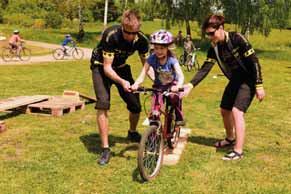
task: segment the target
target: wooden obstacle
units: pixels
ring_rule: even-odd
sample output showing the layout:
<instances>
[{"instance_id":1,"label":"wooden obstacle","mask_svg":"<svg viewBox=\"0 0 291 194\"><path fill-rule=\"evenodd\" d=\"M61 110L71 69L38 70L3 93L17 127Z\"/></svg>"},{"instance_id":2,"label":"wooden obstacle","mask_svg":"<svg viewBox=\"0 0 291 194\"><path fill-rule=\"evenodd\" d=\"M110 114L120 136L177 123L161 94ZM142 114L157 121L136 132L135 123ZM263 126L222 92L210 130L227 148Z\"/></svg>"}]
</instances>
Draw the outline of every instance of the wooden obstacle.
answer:
<instances>
[{"instance_id":1,"label":"wooden obstacle","mask_svg":"<svg viewBox=\"0 0 291 194\"><path fill-rule=\"evenodd\" d=\"M31 114L51 115L52 116L61 116L65 113L68 113L75 112L75 110L79 109L83 110L85 108L85 104L84 101L76 100L77 99L72 99L61 96L54 96L56 97L52 97L50 100L38 103L28 105L27 110L26 108L26 113Z\"/></svg>"},{"instance_id":2,"label":"wooden obstacle","mask_svg":"<svg viewBox=\"0 0 291 194\"><path fill-rule=\"evenodd\" d=\"M5 130L6 132L6 126L4 121L0 121L0 133L4 132Z\"/></svg>"},{"instance_id":3,"label":"wooden obstacle","mask_svg":"<svg viewBox=\"0 0 291 194\"><path fill-rule=\"evenodd\" d=\"M47 100L51 97L50 96L44 95L35 95L33 96L22 96L14 97L2 100L0 100L0 112L11 111L11 110L23 107L26 108L26 106L30 104L39 102Z\"/></svg>"},{"instance_id":4,"label":"wooden obstacle","mask_svg":"<svg viewBox=\"0 0 291 194\"><path fill-rule=\"evenodd\" d=\"M96 98L97 97L90 96L82 93L78 93L80 94L78 95L86 101L86 104L93 103L97 101Z\"/></svg>"},{"instance_id":5,"label":"wooden obstacle","mask_svg":"<svg viewBox=\"0 0 291 194\"><path fill-rule=\"evenodd\" d=\"M180 139L179 137L178 143L175 149L172 150L168 149L164 150L164 155L163 164L166 165L176 165L179 161L182 153L186 145L188 137L190 133L190 129L181 128L180 135Z\"/></svg>"}]
</instances>

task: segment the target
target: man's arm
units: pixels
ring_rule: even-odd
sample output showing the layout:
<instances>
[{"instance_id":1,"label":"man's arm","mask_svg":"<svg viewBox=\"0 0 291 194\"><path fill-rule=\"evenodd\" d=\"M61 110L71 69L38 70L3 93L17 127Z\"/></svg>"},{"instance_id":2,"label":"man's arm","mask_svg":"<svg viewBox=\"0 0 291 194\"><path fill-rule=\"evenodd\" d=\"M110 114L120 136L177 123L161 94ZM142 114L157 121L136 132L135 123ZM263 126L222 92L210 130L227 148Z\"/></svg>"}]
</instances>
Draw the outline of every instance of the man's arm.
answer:
<instances>
[{"instance_id":1,"label":"man's arm","mask_svg":"<svg viewBox=\"0 0 291 194\"><path fill-rule=\"evenodd\" d=\"M119 76L118 75L113 69L112 67L113 59L115 58L104 58L103 63L103 67L105 75L112 80L118 83L123 87L125 91L130 91L130 83L127 81L123 79Z\"/></svg>"}]
</instances>

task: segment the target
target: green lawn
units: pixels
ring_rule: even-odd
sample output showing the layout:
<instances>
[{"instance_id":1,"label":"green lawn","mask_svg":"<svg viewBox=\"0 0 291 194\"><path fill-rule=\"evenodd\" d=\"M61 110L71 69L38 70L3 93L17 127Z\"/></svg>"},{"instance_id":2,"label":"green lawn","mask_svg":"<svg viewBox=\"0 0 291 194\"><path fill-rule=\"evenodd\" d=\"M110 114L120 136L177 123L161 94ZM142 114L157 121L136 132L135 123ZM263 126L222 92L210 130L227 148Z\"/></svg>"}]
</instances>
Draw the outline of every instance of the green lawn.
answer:
<instances>
[{"instance_id":1,"label":"green lawn","mask_svg":"<svg viewBox=\"0 0 291 194\"><path fill-rule=\"evenodd\" d=\"M101 167L96 162L100 152L100 140L96 127L94 104L86 105L85 111L80 111L57 118L53 117L19 114L0 113L0 120L4 120L8 126L8 130L0 135L0 194L53 194L130 193L157 193L162 194L167 193L184 194L195 193L271 193L291 193L291 94L291 65L288 57L291 53L291 31L284 31L274 30L271 34L270 38L266 39L256 34L250 38L255 48L259 50L259 55L262 66L265 87L267 95L264 101L260 103L254 100L246 116L247 128L245 150L245 158L240 161L227 162L219 160L227 150L216 151L212 144L219 139L224 137L224 131L219 111L219 105L222 93L227 81L224 77L212 78L220 71L216 66L208 76L184 101L184 111L187 121L187 127L191 128L191 135L179 163L175 166L163 166L157 179L151 182L142 182L137 169L137 144L131 143L126 140L128 121L126 109L114 88L112 92L112 107L110 113L110 144L113 152L113 156L109 165ZM54 95L61 95L64 89L76 90L90 95L94 95L89 67L89 60L78 62L55 62L51 63L17 66L9 65L0 67L1 80L0 85L0 99L14 96L43 94ZM129 59L135 78L139 73L141 67L136 54ZM190 80L194 73L185 72L186 81ZM201 61L206 55L202 51L199 55ZM144 131L145 127L139 124L138 131ZM149 86L151 82L147 80L145 85ZM146 118L143 112L141 120Z\"/></svg>"}]
</instances>

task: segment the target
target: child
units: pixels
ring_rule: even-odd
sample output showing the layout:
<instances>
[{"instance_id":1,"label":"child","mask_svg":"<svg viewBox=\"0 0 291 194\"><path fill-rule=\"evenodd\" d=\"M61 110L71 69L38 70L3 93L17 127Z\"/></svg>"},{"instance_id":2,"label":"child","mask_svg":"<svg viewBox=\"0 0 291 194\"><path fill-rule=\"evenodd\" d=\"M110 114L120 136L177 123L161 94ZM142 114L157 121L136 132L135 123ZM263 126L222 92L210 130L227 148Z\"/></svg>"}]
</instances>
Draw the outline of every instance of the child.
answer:
<instances>
[{"instance_id":1,"label":"child","mask_svg":"<svg viewBox=\"0 0 291 194\"><path fill-rule=\"evenodd\" d=\"M62 47L63 47L65 55L69 55L67 54L68 46L67 46L70 42L73 43L74 41L70 35L71 34L67 34L66 33L65 38L62 43Z\"/></svg>"},{"instance_id":2,"label":"child","mask_svg":"<svg viewBox=\"0 0 291 194\"><path fill-rule=\"evenodd\" d=\"M20 34L19 30L15 30L14 29L13 34L9 39L9 44L11 47L11 48L16 50L18 49L18 45L22 40L20 37L19 32Z\"/></svg>"},{"instance_id":3,"label":"child","mask_svg":"<svg viewBox=\"0 0 291 194\"><path fill-rule=\"evenodd\" d=\"M178 91L178 88L182 87L184 80L184 76L178 61L175 57L173 53L169 49L173 42L173 35L169 32L165 30L159 30L151 35L151 43L154 49L152 54L149 56L144 65L141 73L135 82L131 87L132 90L136 90L143 81L151 66L153 69L155 74L155 78L153 88L159 88L164 89L171 88L172 91ZM175 108L176 120L176 125L180 126L184 125L181 100L179 96L174 94L169 96L170 97L170 101ZM158 101L162 104L163 103L162 96L160 96ZM155 100L153 95L152 102L153 107Z\"/></svg>"}]
</instances>

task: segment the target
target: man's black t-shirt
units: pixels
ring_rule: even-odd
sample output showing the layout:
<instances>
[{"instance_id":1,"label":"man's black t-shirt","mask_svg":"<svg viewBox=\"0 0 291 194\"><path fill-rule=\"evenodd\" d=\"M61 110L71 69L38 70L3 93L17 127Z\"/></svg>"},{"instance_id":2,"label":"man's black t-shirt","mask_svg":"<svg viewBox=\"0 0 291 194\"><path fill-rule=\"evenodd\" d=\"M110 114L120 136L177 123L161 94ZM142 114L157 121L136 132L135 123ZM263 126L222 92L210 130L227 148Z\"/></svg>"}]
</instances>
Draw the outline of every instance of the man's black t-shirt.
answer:
<instances>
[{"instance_id":1,"label":"man's black t-shirt","mask_svg":"<svg viewBox=\"0 0 291 194\"><path fill-rule=\"evenodd\" d=\"M123 37L122 32L122 25L117 25L108 28L103 32L101 40L97 47L93 50L91 60L91 70L98 65L102 65L104 57L113 59L112 67L117 68L122 65L126 63L127 58L131 55L136 51L138 51L140 56L145 59L148 55L149 47L148 41L146 37L142 32L138 32L134 41L130 42L126 41Z\"/></svg>"}]
</instances>

